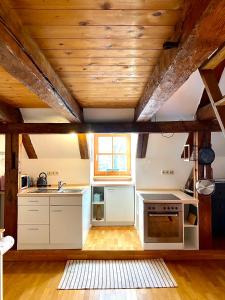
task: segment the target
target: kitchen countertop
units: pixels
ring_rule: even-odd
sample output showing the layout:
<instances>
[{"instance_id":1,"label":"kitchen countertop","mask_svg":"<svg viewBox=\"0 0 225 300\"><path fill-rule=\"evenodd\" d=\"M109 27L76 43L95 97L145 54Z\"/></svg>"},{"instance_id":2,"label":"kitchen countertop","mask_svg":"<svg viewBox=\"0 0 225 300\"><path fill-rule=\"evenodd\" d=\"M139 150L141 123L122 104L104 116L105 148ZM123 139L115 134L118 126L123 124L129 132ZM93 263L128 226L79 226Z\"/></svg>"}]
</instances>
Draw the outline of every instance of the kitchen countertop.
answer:
<instances>
[{"instance_id":1,"label":"kitchen countertop","mask_svg":"<svg viewBox=\"0 0 225 300\"><path fill-rule=\"evenodd\" d=\"M151 189L147 190L137 190L137 193L140 194L172 194L179 198L179 200L145 200L143 195L140 196L144 199L144 203L166 203L181 203L186 204L184 203L193 204L198 204L198 199L190 196L180 190L158 190Z\"/></svg>"},{"instance_id":2,"label":"kitchen countertop","mask_svg":"<svg viewBox=\"0 0 225 300\"><path fill-rule=\"evenodd\" d=\"M63 189L80 189L83 191L79 192L69 192L61 193L56 191L55 193L53 192L48 192L38 193L32 192L31 194L31 191L38 189L37 187L33 187L25 189L19 191L17 195L20 196L30 196L28 197L37 196L50 196L48 195L57 196L65 196L70 195L83 194L84 191L90 187L91 186L83 186L71 185L67 185L63 187L65 188ZM47 189L57 189L57 186L49 186L51 187L47 187Z\"/></svg>"}]
</instances>

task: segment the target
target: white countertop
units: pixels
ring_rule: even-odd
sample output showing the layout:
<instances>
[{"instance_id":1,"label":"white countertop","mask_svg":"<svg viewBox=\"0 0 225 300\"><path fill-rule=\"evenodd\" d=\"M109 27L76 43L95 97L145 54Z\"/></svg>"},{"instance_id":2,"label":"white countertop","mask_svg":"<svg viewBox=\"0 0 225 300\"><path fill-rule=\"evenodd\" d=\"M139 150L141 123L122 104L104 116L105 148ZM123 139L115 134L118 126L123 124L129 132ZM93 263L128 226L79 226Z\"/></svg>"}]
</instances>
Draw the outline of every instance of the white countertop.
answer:
<instances>
[{"instance_id":1,"label":"white countertop","mask_svg":"<svg viewBox=\"0 0 225 300\"><path fill-rule=\"evenodd\" d=\"M166 203L181 203L196 204L199 202L198 199L188 195L180 190L156 190L150 189L148 190L137 190L137 193L140 194L172 194L179 198L179 200L144 200L144 203Z\"/></svg>"},{"instance_id":2,"label":"white countertop","mask_svg":"<svg viewBox=\"0 0 225 300\"><path fill-rule=\"evenodd\" d=\"M65 196L70 195L83 194L84 191L90 187L88 186L81 186L71 185L68 185L64 186L64 189L79 189L83 191L77 192L71 192L61 193L56 191L54 192L47 192L39 193L31 192L38 189L38 187L33 187L21 190L18 192L18 196L30 196L28 197L35 196L51 196L49 195L56 196ZM47 189L57 189L57 186L50 186L52 187L47 187Z\"/></svg>"}]
</instances>

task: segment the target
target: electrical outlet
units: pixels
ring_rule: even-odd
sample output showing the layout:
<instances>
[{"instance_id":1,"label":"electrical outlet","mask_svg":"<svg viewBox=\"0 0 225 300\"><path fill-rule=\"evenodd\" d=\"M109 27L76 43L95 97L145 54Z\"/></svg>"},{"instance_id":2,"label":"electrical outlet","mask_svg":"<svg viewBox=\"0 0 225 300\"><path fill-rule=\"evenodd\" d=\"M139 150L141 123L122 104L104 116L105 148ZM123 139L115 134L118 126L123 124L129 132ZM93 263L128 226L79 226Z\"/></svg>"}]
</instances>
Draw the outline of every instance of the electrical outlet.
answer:
<instances>
[{"instance_id":1,"label":"electrical outlet","mask_svg":"<svg viewBox=\"0 0 225 300\"><path fill-rule=\"evenodd\" d=\"M164 175L174 175L174 170L161 170L161 174Z\"/></svg>"},{"instance_id":2,"label":"electrical outlet","mask_svg":"<svg viewBox=\"0 0 225 300\"><path fill-rule=\"evenodd\" d=\"M57 171L48 171L47 174L49 176L58 176L59 174L59 172Z\"/></svg>"}]
</instances>

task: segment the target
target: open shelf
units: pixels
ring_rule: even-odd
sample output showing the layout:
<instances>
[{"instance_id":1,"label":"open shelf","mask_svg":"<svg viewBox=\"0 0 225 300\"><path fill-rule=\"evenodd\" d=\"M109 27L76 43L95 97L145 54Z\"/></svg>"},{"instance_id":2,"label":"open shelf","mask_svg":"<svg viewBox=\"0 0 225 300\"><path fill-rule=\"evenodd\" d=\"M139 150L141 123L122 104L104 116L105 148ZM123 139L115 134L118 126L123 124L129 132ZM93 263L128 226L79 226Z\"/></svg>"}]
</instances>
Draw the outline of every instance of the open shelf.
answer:
<instances>
[{"instance_id":1,"label":"open shelf","mask_svg":"<svg viewBox=\"0 0 225 300\"><path fill-rule=\"evenodd\" d=\"M96 225L101 224L105 222L105 218L104 193L104 187L100 186L93 186L92 189L92 224Z\"/></svg>"},{"instance_id":2,"label":"open shelf","mask_svg":"<svg viewBox=\"0 0 225 300\"><path fill-rule=\"evenodd\" d=\"M184 220L184 227L196 227L197 229L197 225L190 224L188 221L189 220Z\"/></svg>"},{"instance_id":3,"label":"open shelf","mask_svg":"<svg viewBox=\"0 0 225 300\"><path fill-rule=\"evenodd\" d=\"M187 250L198 250L199 246L198 245L198 226L194 226L190 227L184 227L184 249Z\"/></svg>"}]
</instances>

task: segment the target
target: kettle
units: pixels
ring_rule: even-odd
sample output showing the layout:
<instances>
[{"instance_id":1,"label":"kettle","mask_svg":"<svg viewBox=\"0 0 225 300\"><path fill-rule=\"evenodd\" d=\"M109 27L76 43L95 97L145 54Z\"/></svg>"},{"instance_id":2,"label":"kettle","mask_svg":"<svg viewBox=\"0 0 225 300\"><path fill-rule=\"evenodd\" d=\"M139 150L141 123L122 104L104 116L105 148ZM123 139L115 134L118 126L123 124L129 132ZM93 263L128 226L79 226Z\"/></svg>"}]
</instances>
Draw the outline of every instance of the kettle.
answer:
<instances>
[{"instance_id":1,"label":"kettle","mask_svg":"<svg viewBox=\"0 0 225 300\"><path fill-rule=\"evenodd\" d=\"M37 180L37 187L47 187L47 174L43 172L42 171L39 175L38 179Z\"/></svg>"}]
</instances>

